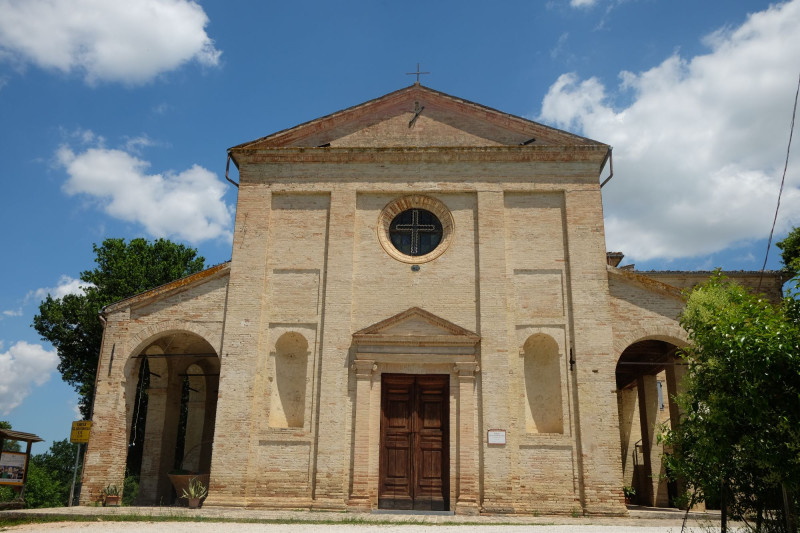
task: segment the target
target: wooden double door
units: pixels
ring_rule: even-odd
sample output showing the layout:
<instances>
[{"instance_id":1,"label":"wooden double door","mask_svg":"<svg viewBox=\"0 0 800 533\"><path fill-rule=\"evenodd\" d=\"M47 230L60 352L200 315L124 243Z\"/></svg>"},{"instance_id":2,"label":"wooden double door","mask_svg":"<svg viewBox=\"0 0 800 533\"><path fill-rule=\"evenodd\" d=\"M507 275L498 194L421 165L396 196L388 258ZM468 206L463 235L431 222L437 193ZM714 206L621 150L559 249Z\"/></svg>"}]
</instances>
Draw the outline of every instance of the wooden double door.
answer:
<instances>
[{"instance_id":1,"label":"wooden double door","mask_svg":"<svg viewBox=\"0 0 800 533\"><path fill-rule=\"evenodd\" d=\"M381 394L381 430L378 507L382 509L426 510L449 510L449 375L436 375L383 374Z\"/></svg>"}]
</instances>

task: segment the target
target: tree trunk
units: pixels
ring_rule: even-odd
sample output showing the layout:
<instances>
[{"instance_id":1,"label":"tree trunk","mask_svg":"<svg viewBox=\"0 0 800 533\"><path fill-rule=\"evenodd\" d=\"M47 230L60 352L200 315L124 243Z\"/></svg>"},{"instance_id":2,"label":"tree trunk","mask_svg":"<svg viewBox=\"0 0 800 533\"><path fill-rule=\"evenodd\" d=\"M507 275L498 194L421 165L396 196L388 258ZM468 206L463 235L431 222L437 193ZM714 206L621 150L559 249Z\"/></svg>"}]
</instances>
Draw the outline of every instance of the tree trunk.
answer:
<instances>
[{"instance_id":1,"label":"tree trunk","mask_svg":"<svg viewBox=\"0 0 800 533\"><path fill-rule=\"evenodd\" d=\"M727 533L727 504L726 485L723 479L720 483L720 498L721 520L721 533Z\"/></svg>"},{"instance_id":2,"label":"tree trunk","mask_svg":"<svg viewBox=\"0 0 800 533\"><path fill-rule=\"evenodd\" d=\"M795 515L793 507L793 495L786 488L786 484L781 485L783 500L783 506L786 528L787 532L793 533L797 533L797 518Z\"/></svg>"}]
</instances>

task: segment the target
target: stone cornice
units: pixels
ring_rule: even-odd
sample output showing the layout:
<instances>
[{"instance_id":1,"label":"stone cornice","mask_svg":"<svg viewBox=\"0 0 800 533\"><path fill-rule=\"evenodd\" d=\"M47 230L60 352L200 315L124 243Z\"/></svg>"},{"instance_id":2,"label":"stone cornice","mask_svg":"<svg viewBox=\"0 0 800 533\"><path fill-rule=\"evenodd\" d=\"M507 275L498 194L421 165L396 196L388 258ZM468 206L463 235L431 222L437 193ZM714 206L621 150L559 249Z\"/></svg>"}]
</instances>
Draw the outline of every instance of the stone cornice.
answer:
<instances>
[{"instance_id":1,"label":"stone cornice","mask_svg":"<svg viewBox=\"0 0 800 533\"><path fill-rule=\"evenodd\" d=\"M566 161L596 163L598 173L606 159L608 147L604 145L547 145L543 146L439 147L377 147L363 148L341 147L309 148L305 147L254 149L242 148L232 149L231 153L237 165L246 164L275 163L317 163L340 164L371 163L433 163L469 161L514 162L521 163L551 161L556 162Z\"/></svg>"},{"instance_id":2,"label":"stone cornice","mask_svg":"<svg viewBox=\"0 0 800 533\"><path fill-rule=\"evenodd\" d=\"M365 335L353 336L354 344L358 345L379 346L413 346L420 347L424 346L431 347L452 347L475 346L481 338L477 336L457 335L389 335L376 334L374 335Z\"/></svg>"}]
</instances>

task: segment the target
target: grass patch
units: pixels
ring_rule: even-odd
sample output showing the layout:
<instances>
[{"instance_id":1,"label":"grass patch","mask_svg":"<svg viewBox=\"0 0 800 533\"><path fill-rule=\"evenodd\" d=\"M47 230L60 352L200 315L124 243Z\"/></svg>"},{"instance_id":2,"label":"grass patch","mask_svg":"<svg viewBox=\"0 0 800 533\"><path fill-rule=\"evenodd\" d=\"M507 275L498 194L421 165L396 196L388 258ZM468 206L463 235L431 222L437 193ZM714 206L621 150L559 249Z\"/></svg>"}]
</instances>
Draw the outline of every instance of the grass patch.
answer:
<instances>
[{"instance_id":1,"label":"grass patch","mask_svg":"<svg viewBox=\"0 0 800 533\"><path fill-rule=\"evenodd\" d=\"M494 526L513 525L524 525L519 523L509 522L494 522L490 523L478 521L460 522L425 522L417 520L389 520L366 518L354 516L337 519L277 518L239 518L207 517L195 515L150 515L130 514L108 515L70 515L48 514L9 514L4 516L0 515L0 528L6 529L11 527L29 524L64 522L193 522L271 524L348 525L414 525L437 526L462 526L490 525ZM523 524L527 526L546 525L553 525L549 524Z\"/></svg>"}]
</instances>

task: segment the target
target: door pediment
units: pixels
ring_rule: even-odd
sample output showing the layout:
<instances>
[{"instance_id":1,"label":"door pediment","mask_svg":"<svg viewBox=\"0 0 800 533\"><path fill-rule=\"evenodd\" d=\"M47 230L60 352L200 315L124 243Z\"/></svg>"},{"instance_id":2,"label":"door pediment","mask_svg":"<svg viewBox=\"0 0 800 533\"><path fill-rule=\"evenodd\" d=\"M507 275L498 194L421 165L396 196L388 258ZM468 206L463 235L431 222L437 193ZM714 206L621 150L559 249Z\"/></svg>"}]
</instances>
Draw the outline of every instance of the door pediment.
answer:
<instances>
[{"instance_id":1,"label":"door pediment","mask_svg":"<svg viewBox=\"0 0 800 533\"><path fill-rule=\"evenodd\" d=\"M474 347L480 340L480 336L453 323L417 307L413 307L405 311L363 329L353 334L354 344L359 347L372 346L402 346L410 348L421 347Z\"/></svg>"}]
</instances>

